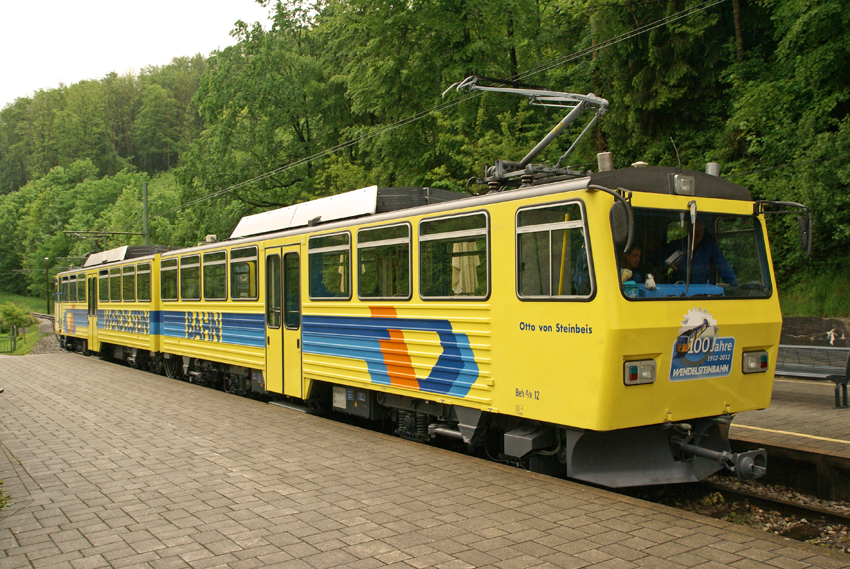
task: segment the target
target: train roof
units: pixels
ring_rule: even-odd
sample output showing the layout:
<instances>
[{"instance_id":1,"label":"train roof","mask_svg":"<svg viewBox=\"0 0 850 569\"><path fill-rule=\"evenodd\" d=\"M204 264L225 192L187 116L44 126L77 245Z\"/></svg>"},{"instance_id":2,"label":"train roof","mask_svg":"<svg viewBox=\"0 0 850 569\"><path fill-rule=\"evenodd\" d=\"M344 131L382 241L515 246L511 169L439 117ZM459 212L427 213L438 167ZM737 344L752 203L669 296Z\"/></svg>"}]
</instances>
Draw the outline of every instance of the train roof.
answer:
<instances>
[{"instance_id":1,"label":"train roof","mask_svg":"<svg viewBox=\"0 0 850 569\"><path fill-rule=\"evenodd\" d=\"M401 187L383 188L376 186L368 187L243 217L232 233L230 240L334 221L383 213L466 198L468 195L441 189L425 187Z\"/></svg>"},{"instance_id":2,"label":"train roof","mask_svg":"<svg viewBox=\"0 0 850 569\"><path fill-rule=\"evenodd\" d=\"M228 240L201 244L179 249L147 248L147 255L162 253L164 257L217 248L237 246L251 243L257 240L302 233L315 229L324 231L342 228L358 219L362 222L390 221L405 215L418 215L444 212L456 207L473 207L541 195L581 190L591 185L599 185L607 188L661 194L674 194L670 177L677 174L694 177L695 196L740 201L753 201L749 190L722 178L697 171L668 167L634 167L594 173L582 177L553 180L519 188L473 196L436 188L420 187L381 188L374 186L329 197L338 199L322 198L280 209L244 217ZM138 256L142 247L123 247L92 255L84 268L128 260ZM460 199L465 203L449 204Z\"/></svg>"},{"instance_id":3,"label":"train roof","mask_svg":"<svg viewBox=\"0 0 850 569\"><path fill-rule=\"evenodd\" d=\"M150 256L170 250L170 247L158 246L124 246L101 252L95 253L88 256L82 268L90 268L104 264Z\"/></svg>"},{"instance_id":4,"label":"train roof","mask_svg":"<svg viewBox=\"0 0 850 569\"><path fill-rule=\"evenodd\" d=\"M694 177L695 186L695 196L701 197L743 201L753 201L750 190L722 178L697 171L670 167L633 167L623 169L598 172L590 175L590 183L599 185L612 189L623 188L631 191L667 194L675 194L672 185L671 176L678 174Z\"/></svg>"}]
</instances>

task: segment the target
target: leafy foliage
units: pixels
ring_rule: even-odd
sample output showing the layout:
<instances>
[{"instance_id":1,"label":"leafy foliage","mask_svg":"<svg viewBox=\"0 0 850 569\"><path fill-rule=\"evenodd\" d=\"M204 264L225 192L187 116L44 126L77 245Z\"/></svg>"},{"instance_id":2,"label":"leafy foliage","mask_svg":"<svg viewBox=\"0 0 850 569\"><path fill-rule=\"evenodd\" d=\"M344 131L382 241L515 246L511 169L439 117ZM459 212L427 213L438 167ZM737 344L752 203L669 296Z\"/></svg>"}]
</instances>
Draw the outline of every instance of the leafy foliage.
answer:
<instances>
[{"instance_id":1,"label":"leafy foliage","mask_svg":"<svg viewBox=\"0 0 850 569\"><path fill-rule=\"evenodd\" d=\"M33 316L32 311L29 307L9 302L0 306L0 333L8 333L13 326L19 329L19 333L23 333L22 329L39 324L38 320Z\"/></svg>"},{"instance_id":2,"label":"leafy foliage","mask_svg":"<svg viewBox=\"0 0 850 569\"><path fill-rule=\"evenodd\" d=\"M243 215L369 185L427 185L459 191L496 158L518 160L563 117L562 110L540 109L514 97L490 95L442 100L440 94L451 84L471 74L522 81L560 90L596 93L612 102L608 114L581 142L569 160L574 167L594 164L596 152L613 150L618 167L637 161L702 169L706 161L722 162L724 176L750 188L756 197L809 204L815 216L815 254L808 260L798 248L795 219L771 220L771 246L782 289L815 274L840 275L850 241L850 14L839 0L759 0L704 8L701 0L415 0L402 4L372 0L328 0L319 3L277 2L271 27L238 23L232 33L237 44L205 57L177 58L167 65L38 92L0 110L0 237L7 246L0 255L0 290L36 292L43 284L36 272L44 258L79 257L103 244L63 236L62 230L141 231L141 184L149 182L152 241L177 246L194 243L208 233L227 235ZM555 163L579 126L547 148L538 160ZM128 236L122 243L138 244L142 238Z\"/></svg>"}]
</instances>

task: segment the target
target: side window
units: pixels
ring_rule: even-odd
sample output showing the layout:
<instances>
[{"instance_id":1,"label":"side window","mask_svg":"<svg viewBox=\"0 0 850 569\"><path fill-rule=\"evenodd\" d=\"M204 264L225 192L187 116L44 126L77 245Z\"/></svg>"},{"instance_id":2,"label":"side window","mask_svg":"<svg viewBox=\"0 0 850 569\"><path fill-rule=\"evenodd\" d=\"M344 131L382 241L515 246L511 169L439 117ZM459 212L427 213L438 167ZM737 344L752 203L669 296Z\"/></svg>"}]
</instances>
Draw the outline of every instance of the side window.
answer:
<instances>
[{"instance_id":1,"label":"side window","mask_svg":"<svg viewBox=\"0 0 850 569\"><path fill-rule=\"evenodd\" d=\"M250 247L242 249L233 249L231 253L230 266L231 300L258 300L258 294L257 276L258 250L256 247Z\"/></svg>"},{"instance_id":2,"label":"side window","mask_svg":"<svg viewBox=\"0 0 850 569\"><path fill-rule=\"evenodd\" d=\"M109 302L109 287L108 270L104 269L99 272L98 283L98 297L100 302Z\"/></svg>"},{"instance_id":3,"label":"side window","mask_svg":"<svg viewBox=\"0 0 850 569\"><path fill-rule=\"evenodd\" d=\"M109 270L109 297L111 302L120 302L122 297L121 280L121 267L117 267Z\"/></svg>"},{"instance_id":4,"label":"side window","mask_svg":"<svg viewBox=\"0 0 850 569\"><path fill-rule=\"evenodd\" d=\"M226 256L226 251L219 251L203 254L203 285L204 293L203 295L205 300L226 300L227 296L226 273L227 273Z\"/></svg>"},{"instance_id":5,"label":"side window","mask_svg":"<svg viewBox=\"0 0 850 569\"><path fill-rule=\"evenodd\" d=\"M180 258L180 294L181 300L200 300L200 255L185 256Z\"/></svg>"},{"instance_id":6,"label":"side window","mask_svg":"<svg viewBox=\"0 0 850 569\"><path fill-rule=\"evenodd\" d=\"M136 281L135 266L132 265L123 267L123 300L126 302L131 301L135 301L135 289Z\"/></svg>"},{"instance_id":7,"label":"side window","mask_svg":"<svg viewBox=\"0 0 850 569\"><path fill-rule=\"evenodd\" d=\"M462 298L483 299L489 295L489 254L488 219L486 214L478 213L458 217L424 220L420 224L420 285L422 298Z\"/></svg>"},{"instance_id":8,"label":"side window","mask_svg":"<svg viewBox=\"0 0 850 569\"><path fill-rule=\"evenodd\" d=\"M281 322L281 279L280 256L276 254L270 255L266 258L266 320L268 328L280 328Z\"/></svg>"},{"instance_id":9,"label":"side window","mask_svg":"<svg viewBox=\"0 0 850 569\"><path fill-rule=\"evenodd\" d=\"M309 274L309 297L319 299L351 299L350 274L350 235L345 233L310 238L308 244Z\"/></svg>"},{"instance_id":10,"label":"side window","mask_svg":"<svg viewBox=\"0 0 850 569\"><path fill-rule=\"evenodd\" d=\"M69 277L69 288L68 301L74 303L77 301L77 284L76 275Z\"/></svg>"},{"instance_id":11,"label":"side window","mask_svg":"<svg viewBox=\"0 0 850 569\"><path fill-rule=\"evenodd\" d=\"M362 230L358 232L358 294L360 298L409 298L411 294L410 285L410 225L398 225L389 227Z\"/></svg>"},{"instance_id":12,"label":"side window","mask_svg":"<svg viewBox=\"0 0 850 569\"><path fill-rule=\"evenodd\" d=\"M69 288L69 277L62 277L61 286L61 302L68 302L70 293Z\"/></svg>"},{"instance_id":13,"label":"side window","mask_svg":"<svg viewBox=\"0 0 850 569\"><path fill-rule=\"evenodd\" d=\"M77 290L77 297L79 302L86 302L86 274L77 274L77 281L78 285Z\"/></svg>"},{"instance_id":14,"label":"side window","mask_svg":"<svg viewBox=\"0 0 850 569\"><path fill-rule=\"evenodd\" d=\"M300 265L298 253L286 253L283 260L284 268L283 280L284 290L284 323L287 329L299 329L301 320L300 278Z\"/></svg>"},{"instance_id":15,"label":"side window","mask_svg":"<svg viewBox=\"0 0 850 569\"><path fill-rule=\"evenodd\" d=\"M140 301L151 301L151 263L144 263L137 266L136 280L137 292L137 299Z\"/></svg>"},{"instance_id":16,"label":"side window","mask_svg":"<svg viewBox=\"0 0 850 569\"><path fill-rule=\"evenodd\" d=\"M571 297L589 297L592 291L582 211L578 202L520 210L517 215L517 280L519 296L525 298Z\"/></svg>"},{"instance_id":17,"label":"side window","mask_svg":"<svg viewBox=\"0 0 850 569\"><path fill-rule=\"evenodd\" d=\"M161 296L162 300L177 300L178 296L177 292L178 288L177 259L170 259L161 261Z\"/></svg>"}]
</instances>

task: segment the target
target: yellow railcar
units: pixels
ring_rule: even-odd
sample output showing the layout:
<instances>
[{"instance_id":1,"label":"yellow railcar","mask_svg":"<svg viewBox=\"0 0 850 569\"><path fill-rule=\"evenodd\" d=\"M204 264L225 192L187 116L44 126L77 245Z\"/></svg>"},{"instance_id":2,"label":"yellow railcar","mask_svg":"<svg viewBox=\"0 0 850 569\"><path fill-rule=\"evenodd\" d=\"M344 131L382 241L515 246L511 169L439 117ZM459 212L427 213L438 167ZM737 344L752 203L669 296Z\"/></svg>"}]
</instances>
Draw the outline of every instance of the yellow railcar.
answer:
<instances>
[{"instance_id":1,"label":"yellow railcar","mask_svg":"<svg viewBox=\"0 0 850 569\"><path fill-rule=\"evenodd\" d=\"M105 259L96 266L60 274L60 298L72 298L71 283L85 277L89 284L88 337L65 323L84 319L77 300L57 306L57 329L67 345L109 354L155 371L236 393L300 401L316 409L340 412L390 424L396 434L414 440L456 439L475 451L536 471L564 475L612 487L698 480L724 467L747 479L765 473L765 452L731 453L727 430L736 413L768 407L782 322L765 223L767 215L808 211L798 204L754 201L748 190L714 175L677 168L641 167L614 170L604 154L597 173L577 172L559 164L549 168L530 162L586 105L603 114L608 102L596 97L522 90L534 100L566 100L576 104L562 123L521 162L497 161L478 182L489 184L489 192L473 196L426 188L367 188L244 218L228 240L157 254L148 260ZM150 265L151 302L113 297L135 270L137 291L142 262ZM801 238L811 246L811 218L801 217Z\"/></svg>"},{"instance_id":2,"label":"yellow railcar","mask_svg":"<svg viewBox=\"0 0 850 569\"><path fill-rule=\"evenodd\" d=\"M111 346L110 356L135 366L143 362L156 361L160 350L160 334L159 283L154 277L158 272L158 257L152 247L121 247L114 250L90 256L83 267L62 272L57 275L58 290L55 306L55 330L66 348L83 352L106 352L103 346Z\"/></svg>"}]
</instances>

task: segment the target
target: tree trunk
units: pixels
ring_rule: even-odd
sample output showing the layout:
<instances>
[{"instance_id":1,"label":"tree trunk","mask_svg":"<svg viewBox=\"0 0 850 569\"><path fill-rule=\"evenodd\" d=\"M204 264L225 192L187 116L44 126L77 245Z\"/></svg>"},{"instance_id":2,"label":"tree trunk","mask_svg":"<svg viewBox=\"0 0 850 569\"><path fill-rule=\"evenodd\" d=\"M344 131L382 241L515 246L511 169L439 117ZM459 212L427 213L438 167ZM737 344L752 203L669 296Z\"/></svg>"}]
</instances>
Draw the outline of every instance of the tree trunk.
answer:
<instances>
[{"instance_id":1,"label":"tree trunk","mask_svg":"<svg viewBox=\"0 0 850 569\"><path fill-rule=\"evenodd\" d=\"M744 58L743 35L741 24L741 19L740 0L733 0L734 23L736 43L737 61L738 63L742 63Z\"/></svg>"}]
</instances>

